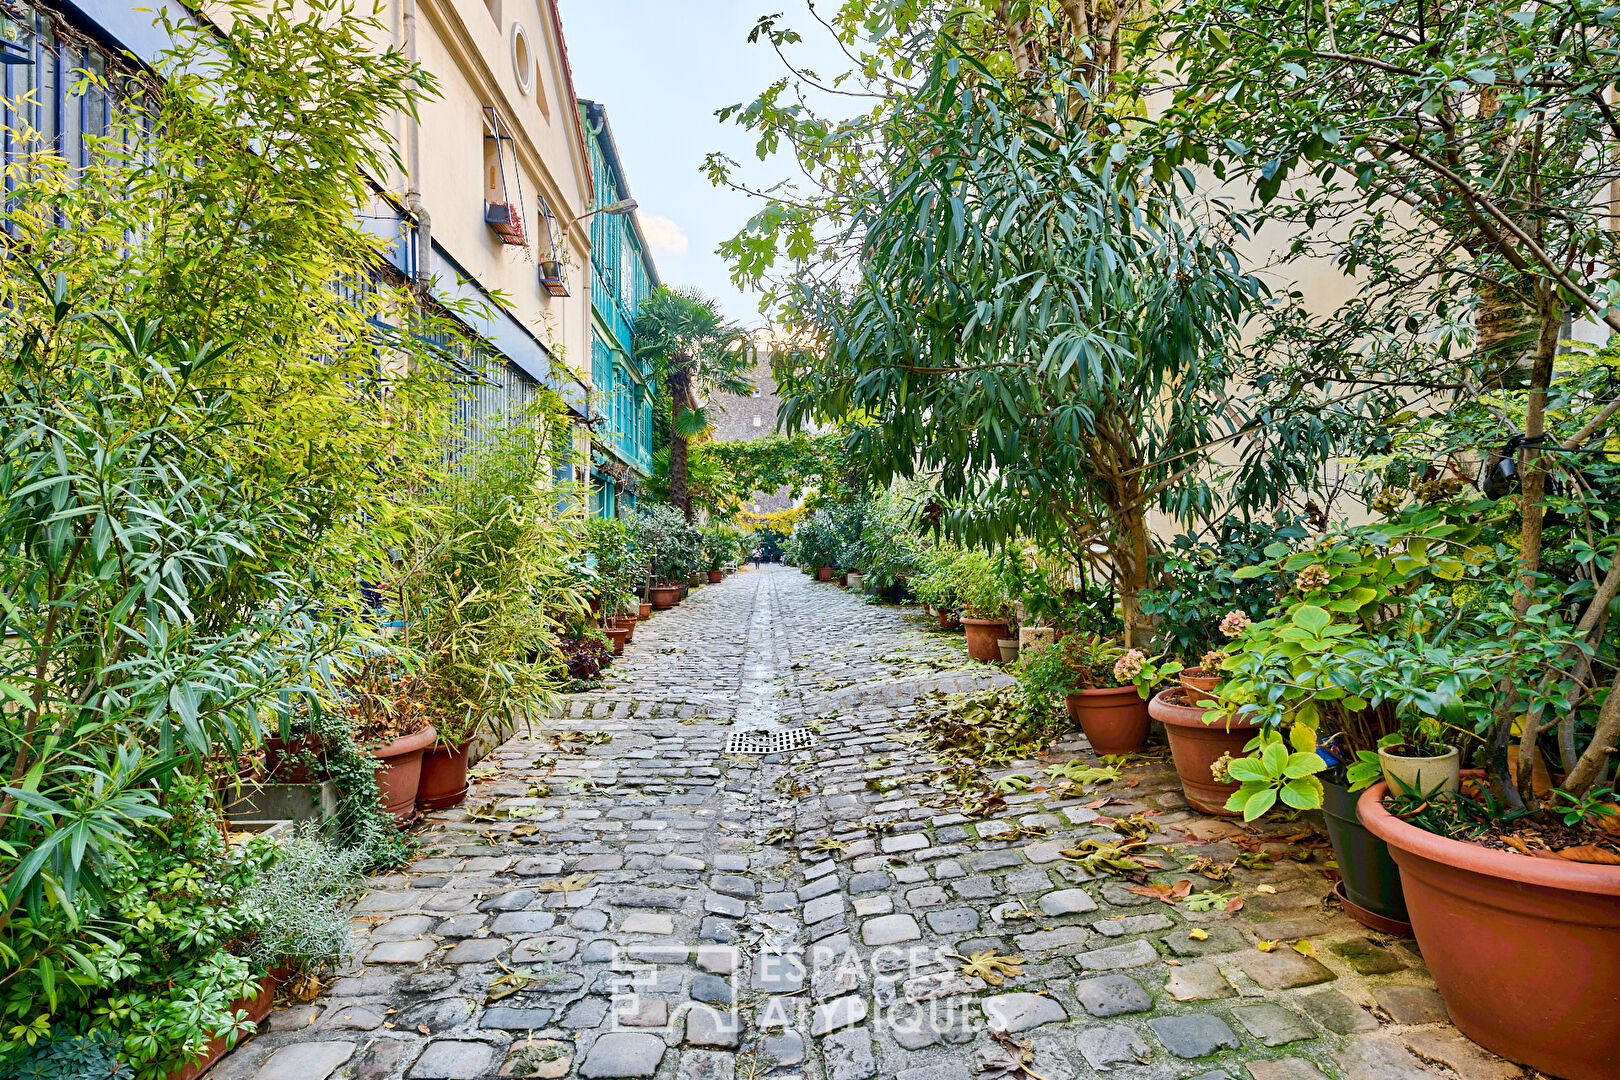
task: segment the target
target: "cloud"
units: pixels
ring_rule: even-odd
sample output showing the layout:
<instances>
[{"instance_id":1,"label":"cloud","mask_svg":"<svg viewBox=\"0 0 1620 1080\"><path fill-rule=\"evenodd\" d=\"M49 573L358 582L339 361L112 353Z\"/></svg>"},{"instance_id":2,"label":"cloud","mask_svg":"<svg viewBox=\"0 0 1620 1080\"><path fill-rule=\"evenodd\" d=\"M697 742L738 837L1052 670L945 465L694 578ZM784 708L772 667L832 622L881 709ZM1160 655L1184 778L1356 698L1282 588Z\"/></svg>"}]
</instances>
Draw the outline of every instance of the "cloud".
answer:
<instances>
[{"instance_id":1,"label":"cloud","mask_svg":"<svg viewBox=\"0 0 1620 1080\"><path fill-rule=\"evenodd\" d=\"M678 224L669 218L656 215L638 214L639 223L649 245L655 252L671 255L684 255L688 249L688 238Z\"/></svg>"}]
</instances>

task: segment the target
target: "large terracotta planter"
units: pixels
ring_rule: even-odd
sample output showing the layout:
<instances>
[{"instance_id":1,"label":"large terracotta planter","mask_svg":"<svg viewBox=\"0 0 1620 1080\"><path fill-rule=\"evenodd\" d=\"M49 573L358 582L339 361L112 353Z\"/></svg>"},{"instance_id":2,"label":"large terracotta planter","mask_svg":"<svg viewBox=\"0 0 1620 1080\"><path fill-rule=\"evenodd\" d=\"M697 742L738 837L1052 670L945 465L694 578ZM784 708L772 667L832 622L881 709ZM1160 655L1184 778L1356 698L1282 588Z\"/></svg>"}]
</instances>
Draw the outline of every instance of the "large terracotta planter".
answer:
<instances>
[{"instance_id":1,"label":"large terracotta planter","mask_svg":"<svg viewBox=\"0 0 1620 1080\"><path fill-rule=\"evenodd\" d=\"M1201 720L1207 709L1174 704L1167 700L1169 695L1182 693L1179 687L1161 691L1148 702L1148 714L1165 725L1174 762L1188 803L1199 811L1218 816L1238 816L1236 812L1227 810L1224 804L1240 785L1235 782L1217 782L1212 778L1211 767L1224 756L1242 757L1245 745L1254 737L1257 725L1232 718L1207 725Z\"/></svg>"},{"instance_id":2,"label":"large terracotta planter","mask_svg":"<svg viewBox=\"0 0 1620 1080\"><path fill-rule=\"evenodd\" d=\"M613 655L618 656L623 654L625 643L630 631L622 626L609 626L603 628L603 632L611 641Z\"/></svg>"},{"instance_id":3,"label":"large terracotta planter","mask_svg":"<svg viewBox=\"0 0 1620 1080\"><path fill-rule=\"evenodd\" d=\"M991 620L963 617L961 621L965 634L968 653L972 659L993 663L999 661L1000 653L997 641L1007 636L1009 624L1007 620Z\"/></svg>"},{"instance_id":4,"label":"large terracotta planter","mask_svg":"<svg viewBox=\"0 0 1620 1080\"><path fill-rule=\"evenodd\" d=\"M818 568L816 572L818 580L824 582L831 582L833 578L833 568L829 566L823 566Z\"/></svg>"},{"instance_id":5,"label":"large terracotta planter","mask_svg":"<svg viewBox=\"0 0 1620 1080\"><path fill-rule=\"evenodd\" d=\"M420 780L415 804L418 811L443 809L459 805L466 798L468 791L468 743L454 747L438 742L423 754Z\"/></svg>"},{"instance_id":6,"label":"large terracotta planter","mask_svg":"<svg viewBox=\"0 0 1620 1080\"><path fill-rule=\"evenodd\" d=\"M1095 752L1100 755L1128 754L1140 751L1145 744L1149 726L1148 705L1134 685L1116 688L1088 689L1066 695L1065 704L1070 720L1082 729Z\"/></svg>"},{"instance_id":7,"label":"large terracotta planter","mask_svg":"<svg viewBox=\"0 0 1620 1080\"><path fill-rule=\"evenodd\" d=\"M380 761L377 774L380 802L398 820L408 819L414 811L420 784L423 754L436 742L437 736L434 728L430 726L414 734L402 737L384 746L371 751L372 756Z\"/></svg>"},{"instance_id":8,"label":"large terracotta planter","mask_svg":"<svg viewBox=\"0 0 1620 1080\"><path fill-rule=\"evenodd\" d=\"M667 610L673 608L680 598L680 585L655 585L648 590L651 607L658 610Z\"/></svg>"},{"instance_id":9,"label":"large terracotta planter","mask_svg":"<svg viewBox=\"0 0 1620 1080\"><path fill-rule=\"evenodd\" d=\"M264 771L267 778L279 783L299 784L317 782L321 779L317 768L313 769L308 764L309 757L314 757L318 762L322 748L319 741L314 735L304 734L285 742L276 735L268 735L264 741Z\"/></svg>"},{"instance_id":10,"label":"large terracotta planter","mask_svg":"<svg viewBox=\"0 0 1620 1080\"><path fill-rule=\"evenodd\" d=\"M1508 1059L1567 1080L1615 1080L1620 1071L1620 903L1620 867L1536 858L1445 838L1399 820L1383 807L1387 787L1381 782L1363 793L1357 806L1362 824L1388 844L1401 871L1406 902L1416 940L1454 1023L1470 1039Z\"/></svg>"},{"instance_id":11,"label":"large terracotta planter","mask_svg":"<svg viewBox=\"0 0 1620 1080\"><path fill-rule=\"evenodd\" d=\"M236 1029L236 1046L256 1032L257 1025L261 1025L273 1009L275 991L281 981L280 975L274 972L261 979L257 996L239 998L231 1003L230 1009L247 1013L247 1021ZM232 1047L227 1046L227 1038L222 1035L213 1040L197 1059L169 1074L166 1080L195 1080L220 1060ZM246 1030L249 1023L255 1026L255 1031Z\"/></svg>"},{"instance_id":12,"label":"large terracotta planter","mask_svg":"<svg viewBox=\"0 0 1620 1080\"><path fill-rule=\"evenodd\" d=\"M627 615L613 616L609 621L610 625L628 630L625 640L626 644L633 643L635 627L638 621L637 616Z\"/></svg>"},{"instance_id":13,"label":"large terracotta planter","mask_svg":"<svg viewBox=\"0 0 1620 1080\"><path fill-rule=\"evenodd\" d=\"M713 584L722 582L725 576L723 570L709 570L707 573L707 579L708 583Z\"/></svg>"}]
</instances>

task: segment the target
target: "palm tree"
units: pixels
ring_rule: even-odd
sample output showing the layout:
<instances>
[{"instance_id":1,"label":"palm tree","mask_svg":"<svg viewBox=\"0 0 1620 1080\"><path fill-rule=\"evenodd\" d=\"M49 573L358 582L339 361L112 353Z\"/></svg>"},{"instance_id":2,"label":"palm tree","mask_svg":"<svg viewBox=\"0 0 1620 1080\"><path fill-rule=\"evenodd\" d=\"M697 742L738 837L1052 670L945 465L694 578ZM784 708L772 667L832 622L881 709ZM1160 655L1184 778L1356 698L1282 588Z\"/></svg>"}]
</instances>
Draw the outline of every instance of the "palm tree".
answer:
<instances>
[{"instance_id":1,"label":"palm tree","mask_svg":"<svg viewBox=\"0 0 1620 1080\"><path fill-rule=\"evenodd\" d=\"M671 402L669 498L690 521L693 515L688 488L688 441L700 435L710 423L698 399L716 393L746 395L754 389L748 375L752 362L743 330L722 316L717 301L695 290L660 287L642 301L635 320L634 335L637 353L649 359L669 390Z\"/></svg>"}]
</instances>

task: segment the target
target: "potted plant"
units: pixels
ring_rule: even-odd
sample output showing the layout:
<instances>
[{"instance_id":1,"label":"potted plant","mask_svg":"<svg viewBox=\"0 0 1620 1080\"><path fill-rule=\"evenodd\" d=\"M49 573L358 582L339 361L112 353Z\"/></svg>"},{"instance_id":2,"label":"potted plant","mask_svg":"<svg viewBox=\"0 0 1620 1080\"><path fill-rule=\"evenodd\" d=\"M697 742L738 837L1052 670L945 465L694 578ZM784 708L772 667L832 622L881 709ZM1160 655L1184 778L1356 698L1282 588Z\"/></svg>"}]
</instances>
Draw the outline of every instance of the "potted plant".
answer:
<instances>
[{"instance_id":1,"label":"potted plant","mask_svg":"<svg viewBox=\"0 0 1620 1080\"><path fill-rule=\"evenodd\" d=\"M438 740L438 733L432 723L428 694L420 676L409 671L394 654L367 656L344 680L344 706L353 724L354 740L378 762L376 773L379 799L385 810L399 820L408 819L415 811L424 754Z\"/></svg>"},{"instance_id":2,"label":"potted plant","mask_svg":"<svg viewBox=\"0 0 1620 1080\"><path fill-rule=\"evenodd\" d=\"M723 569L731 550L731 542L719 526L712 526L703 532L703 558L706 571L706 579L709 584L720 583L725 578Z\"/></svg>"},{"instance_id":3,"label":"potted plant","mask_svg":"<svg viewBox=\"0 0 1620 1080\"><path fill-rule=\"evenodd\" d=\"M1061 698L1071 722L1081 729L1097 754L1123 754L1139 751L1146 742L1149 723L1148 708L1136 680L1151 680L1157 670L1138 650L1128 650L1102 637L1070 634L1041 649L1029 651L1021 661L1017 680L1026 700L1039 707Z\"/></svg>"},{"instance_id":4,"label":"potted plant","mask_svg":"<svg viewBox=\"0 0 1620 1080\"><path fill-rule=\"evenodd\" d=\"M1469 1039L1511 1060L1569 1080L1608 1080L1620 1074L1620 1043L1614 1039L1620 1014L1620 826L1611 793L1599 787L1578 795L1561 792L1534 810L1511 811L1482 782L1484 773L1469 772L1465 791L1396 795L1381 781L1362 793L1357 805L1362 823L1389 847L1399 868L1413 931L1452 1021Z\"/></svg>"},{"instance_id":5,"label":"potted plant","mask_svg":"<svg viewBox=\"0 0 1620 1080\"><path fill-rule=\"evenodd\" d=\"M987 553L973 548L958 553L953 578L957 599L962 609L961 621L964 628L968 652L972 659L993 663L1000 657L998 641L1007 637L1012 608L1011 599L993 558Z\"/></svg>"},{"instance_id":6,"label":"potted plant","mask_svg":"<svg viewBox=\"0 0 1620 1080\"><path fill-rule=\"evenodd\" d=\"M667 505L643 503L630 523L630 535L635 554L635 563L645 575L644 592L651 610L667 610L679 603L684 582L689 573L687 563L690 558L689 548L695 528L677 511Z\"/></svg>"},{"instance_id":7,"label":"potted plant","mask_svg":"<svg viewBox=\"0 0 1620 1080\"><path fill-rule=\"evenodd\" d=\"M942 629L949 629L959 625L957 612L958 606L957 570L961 549L949 543L942 543L925 551L920 562L919 571L910 581L909 585L915 597L936 616Z\"/></svg>"}]
</instances>

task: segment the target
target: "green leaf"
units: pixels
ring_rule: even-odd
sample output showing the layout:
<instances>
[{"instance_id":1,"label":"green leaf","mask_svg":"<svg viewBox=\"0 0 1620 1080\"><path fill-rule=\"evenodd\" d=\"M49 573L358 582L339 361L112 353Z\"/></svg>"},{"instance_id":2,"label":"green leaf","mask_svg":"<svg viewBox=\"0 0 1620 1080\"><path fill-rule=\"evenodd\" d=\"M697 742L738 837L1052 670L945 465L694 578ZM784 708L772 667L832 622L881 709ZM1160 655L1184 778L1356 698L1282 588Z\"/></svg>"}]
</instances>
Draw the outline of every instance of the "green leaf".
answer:
<instances>
[{"instance_id":1,"label":"green leaf","mask_svg":"<svg viewBox=\"0 0 1620 1080\"><path fill-rule=\"evenodd\" d=\"M1332 621L1332 616L1323 608L1307 604L1301 604L1292 610L1291 619L1294 624L1303 628L1314 634L1320 634Z\"/></svg>"},{"instance_id":2,"label":"green leaf","mask_svg":"<svg viewBox=\"0 0 1620 1080\"><path fill-rule=\"evenodd\" d=\"M1243 815L1245 820L1251 821L1260 817L1274 806L1278 797L1276 790L1269 787L1257 792L1246 801L1243 806Z\"/></svg>"}]
</instances>

